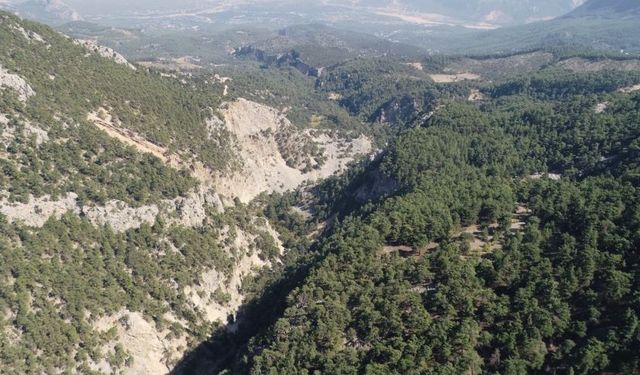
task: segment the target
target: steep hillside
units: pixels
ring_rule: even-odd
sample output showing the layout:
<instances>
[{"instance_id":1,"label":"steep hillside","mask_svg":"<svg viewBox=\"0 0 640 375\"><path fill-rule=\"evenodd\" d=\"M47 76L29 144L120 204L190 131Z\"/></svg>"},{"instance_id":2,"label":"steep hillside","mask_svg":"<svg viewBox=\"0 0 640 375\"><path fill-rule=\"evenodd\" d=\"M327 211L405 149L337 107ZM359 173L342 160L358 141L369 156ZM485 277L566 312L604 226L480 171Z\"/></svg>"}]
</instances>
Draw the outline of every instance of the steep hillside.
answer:
<instances>
[{"instance_id":1,"label":"steep hillside","mask_svg":"<svg viewBox=\"0 0 640 375\"><path fill-rule=\"evenodd\" d=\"M162 80L158 76L106 58L40 25L24 22L3 12L0 16L1 67L0 114L0 165L3 172L0 182L1 264L0 268L2 373L104 372L124 368L166 371L166 366L181 355L191 341L239 303L237 286L254 264L257 268L266 263L241 245L234 254L220 232L235 227L206 224L223 210L218 196L181 168L174 168L157 157L126 146L87 121L87 114L103 106L130 128L160 145L176 149L193 137L189 134L180 135L179 123L195 133L207 131L205 120L217 98L179 83ZM214 271L227 276L215 280L222 294L234 296L230 299L206 300L189 291ZM228 150L225 136L212 135L210 146ZM215 150L208 159L211 166L222 168L226 163ZM253 241L256 235L243 230L242 241ZM215 317L202 313L208 308L220 311Z\"/></svg>"},{"instance_id":2,"label":"steep hillside","mask_svg":"<svg viewBox=\"0 0 640 375\"><path fill-rule=\"evenodd\" d=\"M231 321L250 290L249 283L262 269L278 270L288 253L259 207L243 205L235 197L247 202L264 191L293 189L308 180L326 177L344 168L349 161L372 150L368 139L362 137L360 145L321 130L312 134L292 126L282 111L239 98L223 103L221 82L159 73L127 61L121 54L93 42L73 40L44 26L0 12L0 239L0 372L9 374L38 373L165 373L193 346L206 338L213 328ZM239 180L248 173L277 173L296 176L290 180ZM260 139L269 139L268 148L259 154ZM261 164L264 158L272 158L277 164ZM245 108L257 108L255 114Z\"/></svg>"},{"instance_id":3,"label":"steep hillside","mask_svg":"<svg viewBox=\"0 0 640 375\"><path fill-rule=\"evenodd\" d=\"M232 153L229 148L229 140L224 133L212 134L205 121L214 115L214 110L220 102L219 96L215 95L210 88L196 82L183 83L178 80L162 79L158 74L108 62L102 57L118 57L111 51L95 48L86 43L75 46L73 41L38 25L29 24L29 31L23 31L21 24L11 24L13 18L4 15L2 41L4 46L1 63L6 70L17 71L39 94L33 102L33 106L49 110L52 115L60 112L73 117L77 121L101 107L109 108L112 115L127 123L129 129L137 132L154 142L188 158L194 157L213 168L227 169L232 161ZM210 147L211 137L216 137L219 147ZM47 34L46 40L40 34ZM186 155L188 149L192 155Z\"/></svg>"}]
</instances>

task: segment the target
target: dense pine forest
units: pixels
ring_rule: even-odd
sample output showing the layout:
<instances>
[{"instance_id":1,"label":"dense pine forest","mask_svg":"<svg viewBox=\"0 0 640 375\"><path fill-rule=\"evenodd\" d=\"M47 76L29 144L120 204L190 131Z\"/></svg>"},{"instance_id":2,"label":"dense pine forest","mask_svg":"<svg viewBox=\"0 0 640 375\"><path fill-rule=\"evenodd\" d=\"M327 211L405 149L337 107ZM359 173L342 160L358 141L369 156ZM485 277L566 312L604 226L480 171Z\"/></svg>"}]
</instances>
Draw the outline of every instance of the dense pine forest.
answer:
<instances>
[{"instance_id":1,"label":"dense pine forest","mask_svg":"<svg viewBox=\"0 0 640 375\"><path fill-rule=\"evenodd\" d=\"M313 247L305 272L289 274L290 294L268 294L246 309L246 321L272 322L266 329L253 325L237 334L218 334L204 349L217 372L226 367L228 373L275 374L425 374L636 373L640 365L640 277L638 260L640 196L638 192L640 93L618 93L617 88L639 82L638 74L613 72L572 74L550 70L484 87L487 99L480 103L444 98L429 120L402 127L379 158L354 168L353 173L329 180L315 190L314 208L334 225ZM273 216L295 230L297 221L286 213ZM264 311L276 311L271 318L264 318ZM185 364L197 369L197 359Z\"/></svg>"}]
</instances>

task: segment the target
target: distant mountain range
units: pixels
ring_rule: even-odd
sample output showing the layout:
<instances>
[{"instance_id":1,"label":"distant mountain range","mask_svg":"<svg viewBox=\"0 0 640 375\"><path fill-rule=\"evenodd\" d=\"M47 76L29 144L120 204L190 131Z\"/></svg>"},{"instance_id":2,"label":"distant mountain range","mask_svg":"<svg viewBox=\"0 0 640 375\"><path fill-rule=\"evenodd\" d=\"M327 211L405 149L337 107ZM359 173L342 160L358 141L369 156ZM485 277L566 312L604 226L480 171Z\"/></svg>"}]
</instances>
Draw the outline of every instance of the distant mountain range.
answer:
<instances>
[{"instance_id":1,"label":"distant mountain range","mask_svg":"<svg viewBox=\"0 0 640 375\"><path fill-rule=\"evenodd\" d=\"M414 13L436 13L453 18L498 25L518 24L557 17L570 11L585 1L583 0L452 0L399 0L393 1L371 0L363 0L359 1L352 1L353 5L361 6L383 8L400 10L407 14Z\"/></svg>"},{"instance_id":2,"label":"distant mountain range","mask_svg":"<svg viewBox=\"0 0 640 375\"><path fill-rule=\"evenodd\" d=\"M559 16L565 14L581 4L584 0L418 0L396 0L392 1L372 0L356 0L348 1L324 0L319 2L283 0L233 0L229 1L211 0L186 0L177 2L165 0L139 0L135 1L117 0L110 1L62 0L4 0L14 6L15 10L24 16L51 23L79 19L81 14L91 17L134 15L146 14L160 16L165 13L212 9L216 11L231 11L249 14L266 6L277 8L284 14L289 10L294 12L305 7L347 8L377 15L381 14L402 19L409 22L427 19L450 23L470 23L489 26L497 26L521 24Z\"/></svg>"},{"instance_id":3,"label":"distant mountain range","mask_svg":"<svg viewBox=\"0 0 640 375\"><path fill-rule=\"evenodd\" d=\"M640 0L590 0L566 15L550 20L487 31L440 36L425 39L425 43L441 53L473 53L477 54L498 53L509 53L526 50L551 47L583 48L624 54L631 53L640 53Z\"/></svg>"},{"instance_id":4,"label":"distant mountain range","mask_svg":"<svg viewBox=\"0 0 640 375\"><path fill-rule=\"evenodd\" d=\"M640 43L635 36L640 32L640 0L489 0L353 0L349 1L323 0L319 2L283 0L187 0L179 2L164 0L140 0L134 2L123 0L88 2L83 0L29 0L19 3L15 0L0 2L0 6L8 7L22 16L58 25L83 19L100 24L123 28L136 27L147 32L171 30L197 30L204 34L214 34L225 28L247 25L269 28L275 30L293 25L314 23L331 25L336 28L370 34L396 42L413 45L441 53L507 53L550 46L566 46L614 51L640 52ZM494 29L489 31L477 29Z\"/></svg>"}]
</instances>

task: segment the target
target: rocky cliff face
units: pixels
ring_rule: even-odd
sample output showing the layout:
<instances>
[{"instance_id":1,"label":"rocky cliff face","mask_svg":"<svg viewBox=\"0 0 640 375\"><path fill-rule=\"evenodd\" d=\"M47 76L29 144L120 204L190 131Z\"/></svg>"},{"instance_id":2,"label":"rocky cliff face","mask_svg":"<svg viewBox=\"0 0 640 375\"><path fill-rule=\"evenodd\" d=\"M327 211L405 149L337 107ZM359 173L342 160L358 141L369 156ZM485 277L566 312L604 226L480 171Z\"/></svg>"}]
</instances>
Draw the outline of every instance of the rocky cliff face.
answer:
<instances>
[{"instance_id":1,"label":"rocky cliff face","mask_svg":"<svg viewBox=\"0 0 640 375\"><path fill-rule=\"evenodd\" d=\"M124 56L110 48L103 46L99 45L96 40L81 40L79 39L74 41L77 44L82 46L89 51L97 54L101 56L112 60L119 64L125 65L134 70L136 70L136 67L128 62Z\"/></svg>"},{"instance_id":2,"label":"rocky cliff face","mask_svg":"<svg viewBox=\"0 0 640 375\"><path fill-rule=\"evenodd\" d=\"M243 165L240 170L231 175L218 176L215 185L216 191L226 196L237 197L242 201L247 202L263 192L282 192L294 189L307 181L312 181L328 177L345 169L348 163L359 156L365 156L372 151L371 141L364 136L354 140L340 139L322 132L313 133L306 131L306 136L322 150L323 163L308 171L298 169L286 161L290 156L284 153L291 150L281 149L276 136L282 129L293 129L293 126L282 112L264 105L243 99L223 105L221 110L227 127L237 138Z\"/></svg>"},{"instance_id":3,"label":"rocky cliff face","mask_svg":"<svg viewBox=\"0 0 640 375\"><path fill-rule=\"evenodd\" d=\"M35 91L31 87L22 77L16 74L11 73L0 65L0 89L11 89L17 94L19 101L26 102L31 96L35 95Z\"/></svg>"},{"instance_id":4,"label":"rocky cliff face","mask_svg":"<svg viewBox=\"0 0 640 375\"><path fill-rule=\"evenodd\" d=\"M279 66L277 67L289 66L293 67L302 73L309 76L318 78L322 76L325 68L312 66L302 61L300 54L294 50L279 54L270 54L260 49L250 46L236 48L231 54L237 57L253 58L267 66Z\"/></svg>"},{"instance_id":5,"label":"rocky cliff face","mask_svg":"<svg viewBox=\"0 0 640 375\"><path fill-rule=\"evenodd\" d=\"M421 103L415 98L411 96L404 96L404 97L393 99L385 104L377 110L370 120L370 121L388 124L393 124L408 123L417 117L422 112L423 104Z\"/></svg>"}]
</instances>

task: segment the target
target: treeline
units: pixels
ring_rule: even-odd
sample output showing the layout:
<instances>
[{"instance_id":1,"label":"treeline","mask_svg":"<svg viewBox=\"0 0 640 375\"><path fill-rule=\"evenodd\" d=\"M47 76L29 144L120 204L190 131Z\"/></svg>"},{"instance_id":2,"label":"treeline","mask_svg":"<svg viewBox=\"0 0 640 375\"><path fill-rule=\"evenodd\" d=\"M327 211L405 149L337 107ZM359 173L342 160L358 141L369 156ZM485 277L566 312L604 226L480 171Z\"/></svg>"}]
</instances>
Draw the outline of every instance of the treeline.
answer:
<instances>
[{"instance_id":1,"label":"treeline","mask_svg":"<svg viewBox=\"0 0 640 375\"><path fill-rule=\"evenodd\" d=\"M640 80L640 73L636 72L626 72L608 71L593 73L572 73L565 70L555 68L538 72L530 76L515 80L493 87L490 92L494 98L519 94L525 94L536 97L546 99L558 99L571 96L598 93L608 93L613 92L620 88L637 84Z\"/></svg>"}]
</instances>

